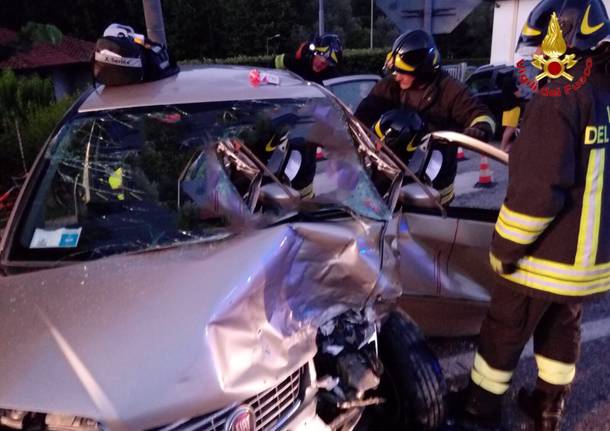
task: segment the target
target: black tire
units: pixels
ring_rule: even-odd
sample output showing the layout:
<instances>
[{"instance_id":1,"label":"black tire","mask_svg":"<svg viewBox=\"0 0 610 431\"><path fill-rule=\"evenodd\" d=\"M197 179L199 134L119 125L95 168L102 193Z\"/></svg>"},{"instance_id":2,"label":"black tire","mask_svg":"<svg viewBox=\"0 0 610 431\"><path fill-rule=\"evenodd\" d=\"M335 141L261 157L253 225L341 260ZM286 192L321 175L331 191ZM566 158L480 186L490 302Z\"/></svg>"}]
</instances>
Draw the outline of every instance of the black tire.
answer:
<instances>
[{"instance_id":1,"label":"black tire","mask_svg":"<svg viewBox=\"0 0 610 431\"><path fill-rule=\"evenodd\" d=\"M379 352L384 368L381 385L382 394L387 400L383 408L384 429L429 431L436 430L444 425L446 414L447 386L437 358L427 345L420 330L407 314L401 311L396 311L391 313L381 328L379 335Z\"/></svg>"}]
</instances>

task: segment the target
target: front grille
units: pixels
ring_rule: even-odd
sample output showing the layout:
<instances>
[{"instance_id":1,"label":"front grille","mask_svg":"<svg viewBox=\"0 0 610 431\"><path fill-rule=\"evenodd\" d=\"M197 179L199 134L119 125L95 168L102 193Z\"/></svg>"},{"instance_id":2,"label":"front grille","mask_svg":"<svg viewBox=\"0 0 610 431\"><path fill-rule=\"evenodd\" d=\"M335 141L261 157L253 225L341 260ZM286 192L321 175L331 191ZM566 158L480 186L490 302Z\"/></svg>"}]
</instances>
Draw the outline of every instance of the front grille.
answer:
<instances>
[{"instance_id":1,"label":"front grille","mask_svg":"<svg viewBox=\"0 0 610 431\"><path fill-rule=\"evenodd\" d=\"M283 420L301 401L303 376L307 367L303 367L292 374L275 387L250 398L243 403L233 405L210 414L190 419L179 421L172 424L152 431L224 431L225 425L233 410L239 405L246 404L254 410L256 421L255 431L261 431L271 429Z\"/></svg>"}]
</instances>

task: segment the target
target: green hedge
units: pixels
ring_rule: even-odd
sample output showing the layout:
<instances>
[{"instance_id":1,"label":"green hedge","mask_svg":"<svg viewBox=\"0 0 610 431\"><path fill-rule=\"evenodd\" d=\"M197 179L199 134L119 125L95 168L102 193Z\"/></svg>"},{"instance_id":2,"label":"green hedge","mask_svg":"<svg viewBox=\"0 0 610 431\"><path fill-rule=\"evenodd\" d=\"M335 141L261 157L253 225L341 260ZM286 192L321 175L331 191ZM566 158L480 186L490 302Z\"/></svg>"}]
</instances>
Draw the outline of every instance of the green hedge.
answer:
<instances>
[{"instance_id":1,"label":"green hedge","mask_svg":"<svg viewBox=\"0 0 610 431\"><path fill-rule=\"evenodd\" d=\"M362 49L349 49L344 51L344 59L342 67L342 72L347 75L350 74L363 74L370 73L379 74L387 53L391 48ZM246 65L256 67L273 67L274 56L241 56L219 59L205 58L181 61L180 64L215 64ZM444 62L446 64L451 64L463 62L476 66L488 63L488 59L451 59Z\"/></svg>"}]
</instances>

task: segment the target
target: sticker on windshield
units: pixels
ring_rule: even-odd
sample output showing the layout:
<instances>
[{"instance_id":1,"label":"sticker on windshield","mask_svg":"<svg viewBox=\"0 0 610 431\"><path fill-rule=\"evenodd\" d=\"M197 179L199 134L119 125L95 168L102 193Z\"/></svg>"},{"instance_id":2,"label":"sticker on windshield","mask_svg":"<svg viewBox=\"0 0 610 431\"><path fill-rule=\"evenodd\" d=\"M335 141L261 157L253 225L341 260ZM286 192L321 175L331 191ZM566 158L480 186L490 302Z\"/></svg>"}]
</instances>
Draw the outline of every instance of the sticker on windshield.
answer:
<instances>
[{"instance_id":1,"label":"sticker on windshield","mask_svg":"<svg viewBox=\"0 0 610 431\"><path fill-rule=\"evenodd\" d=\"M30 248L34 249L37 248L73 248L77 247L82 228L73 229L67 228L62 228L54 230L46 230L37 228L35 231L30 244Z\"/></svg>"}]
</instances>

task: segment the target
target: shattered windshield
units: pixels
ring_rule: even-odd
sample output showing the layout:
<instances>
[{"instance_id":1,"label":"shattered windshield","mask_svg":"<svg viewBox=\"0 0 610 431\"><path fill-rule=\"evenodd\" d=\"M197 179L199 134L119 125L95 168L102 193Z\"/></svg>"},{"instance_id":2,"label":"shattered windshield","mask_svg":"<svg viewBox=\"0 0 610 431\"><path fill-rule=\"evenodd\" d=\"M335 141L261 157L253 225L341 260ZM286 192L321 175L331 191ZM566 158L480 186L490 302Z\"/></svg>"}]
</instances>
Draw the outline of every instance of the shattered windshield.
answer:
<instances>
[{"instance_id":1,"label":"shattered windshield","mask_svg":"<svg viewBox=\"0 0 610 431\"><path fill-rule=\"evenodd\" d=\"M297 203L307 202L309 210L321 211L339 208L352 215L381 220L389 218L389 209L368 176L357 151L358 146L345 114L332 100L324 98L240 101L124 109L78 114L62 127L41 160L43 168L14 238L12 256L13 260L87 260L124 252L143 250L186 242L221 238L252 227L260 228L286 217L289 211L275 206L271 212L261 199L266 185L279 182L292 190Z\"/></svg>"}]
</instances>

